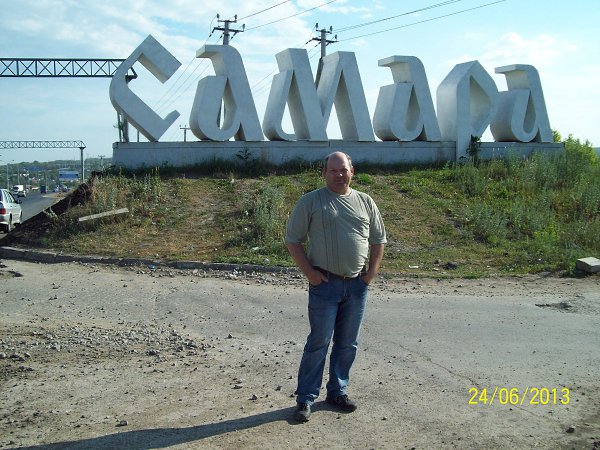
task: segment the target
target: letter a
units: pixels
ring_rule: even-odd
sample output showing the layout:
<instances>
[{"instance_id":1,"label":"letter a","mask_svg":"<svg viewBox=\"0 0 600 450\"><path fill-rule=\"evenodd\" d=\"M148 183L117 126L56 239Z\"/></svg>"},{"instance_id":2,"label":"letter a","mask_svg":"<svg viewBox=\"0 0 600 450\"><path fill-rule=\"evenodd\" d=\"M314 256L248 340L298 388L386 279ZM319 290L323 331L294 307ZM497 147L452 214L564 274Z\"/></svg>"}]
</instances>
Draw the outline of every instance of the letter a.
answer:
<instances>
[{"instance_id":1,"label":"letter a","mask_svg":"<svg viewBox=\"0 0 600 450\"><path fill-rule=\"evenodd\" d=\"M252 141L263 141L263 136L251 91L241 56L236 49L228 45L206 45L197 51L197 58L210 58L217 76L208 76L199 81L190 116L190 127L196 138L217 141L226 141L233 137L237 140ZM222 99L224 104L224 114L223 129L218 123Z\"/></svg>"},{"instance_id":2,"label":"letter a","mask_svg":"<svg viewBox=\"0 0 600 450\"><path fill-rule=\"evenodd\" d=\"M119 112L138 130L150 141L158 141L165 132L179 116L179 112L173 110L164 120L135 94L129 88L127 84L127 74L130 68L138 61L158 79L163 83L173 75L182 64L155 39L150 34L118 68L112 78L109 90L110 99L115 109Z\"/></svg>"},{"instance_id":3,"label":"letter a","mask_svg":"<svg viewBox=\"0 0 600 450\"><path fill-rule=\"evenodd\" d=\"M553 141L553 134L550 125L538 71L533 66L517 64L495 68L495 72L505 74L508 90L499 93L499 105L497 114L491 124L491 131L496 141L513 141L528 142L532 141L549 143Z\"/></svg>"},{"instance_id":4,"label":"letter a","mask_svg":"<svg viewBox=\"0 0 600 450\"><path fill-rule=\"evenodd\" d=\"M440 141L441 136L423 64L418 58L411 56L393 56L379 61L379 66L391 68L394 85L381 86L373 119L373 127L377 136L384 141L411 141L415 140Z\"/></svg>"}]
</instances>

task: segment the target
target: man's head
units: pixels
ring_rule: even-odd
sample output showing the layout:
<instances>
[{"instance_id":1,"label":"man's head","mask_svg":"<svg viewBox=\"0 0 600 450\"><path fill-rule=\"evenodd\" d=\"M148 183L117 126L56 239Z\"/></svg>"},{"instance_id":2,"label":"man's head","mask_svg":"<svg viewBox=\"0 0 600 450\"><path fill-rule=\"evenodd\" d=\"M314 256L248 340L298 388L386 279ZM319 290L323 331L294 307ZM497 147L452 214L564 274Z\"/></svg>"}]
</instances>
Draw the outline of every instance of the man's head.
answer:
<instances>
[{"instance_id":1,"label":"man's head","mask_svg":"<svg viewBox=\"0 0 600 450\"><path fill-rule=\"evenodd\" d=\"M349 187L354 174L354 170L350 156L342 152L333 152L325 158L325 163L323 169L323 175L326 181L327 187L332 191L342 195L348 194L351 191Z\"/></svg>"}]
</instances>

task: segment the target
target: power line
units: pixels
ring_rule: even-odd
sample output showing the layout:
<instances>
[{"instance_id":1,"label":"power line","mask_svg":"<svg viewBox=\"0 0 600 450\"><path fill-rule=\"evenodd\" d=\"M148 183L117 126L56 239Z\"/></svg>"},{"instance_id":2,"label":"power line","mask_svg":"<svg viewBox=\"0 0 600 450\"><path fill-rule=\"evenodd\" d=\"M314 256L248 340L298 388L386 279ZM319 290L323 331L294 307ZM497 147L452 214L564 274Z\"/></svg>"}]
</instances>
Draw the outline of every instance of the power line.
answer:
<instances>
[{"instance_id":1,"label":"power line","mask_svg":"<svg viewBox=\"0 0 600 450\"><path fill-rule=\"evenodd\" d=\"M165 98L165 103L167 103L169 99L167 97L175 87L179 81L195 61L198 59L194 56L187 64L184 69L173 82L167 90L159 99L155 104L155 110L165 105L161 105L161 104ZM217 17L215 15L211 21L209 28L211 30L203 43L206 44L212 33L212 24Z\"/></svg>"},{"instance_id":2,"label":"power line","mask_svg":"<svg viewBox=\"0 0 600 450\"><path fill-rule=\"evenodd\" d=\"M190 85L196 81L210 66L210 62L205 59L193 58L196 62L196 66L179 85L175 88L175 85L172 86L174 89L169 98L165 99L161 105L156 107L157 111L158 110L164 109L172 104L181 97L181 95L189 89ZM196 78L192 79L188 84L186 84L194 75L199 69L202 69ZM220 41L221 37L216 41L216 42Z\"/></svg>"},{"instance_id":3,"label":"power line","mask_svg":"<svg viewBox=\"0 0 600 450\"><path fill-rule=\"evenodd\" d=\"M178 82L191 66L192 64L196 59L195 56L193 59L189 61L185 68L178 76L169 87L157 101L156 101L154 109L158 109L163 106L162 105L163 101L171 92L174 89ZM164 101L168 103L168 99Z\"/></svg>"},{"instance_id":4,"label":"power line","mask_svg":"<svg viewBox=\"0 0 600 450\"><path fill-rule=\"evenodd\" d=\"M229 45L230 39L232 39L237 33L245 31L245 24L242 25L242 29L233 29L229 27L233 23L237 23L237 15L235 15L233 20L231 19L220 20L217 13L217 18L219 23L221 22L225 25L222 27L217 26L213 28L213 32L216 30L223 31L223 45Z\"/></svg>"},{"instance_id":5,"label":"power line","mask_svg":"<svg viewBox=\"0 0 600 450\"><path fill-rule=\"evenodd\" d=\"M498 0L489 3L447 14L396 27L339 40L338 42L342 42L383 33L460 14L489 6L506 1L507 0ZM349 26L337 31L338 33L371 25L403 16L452 4L457 3L464 0L449 0L438 3L412 11L360 24ZM185 92L189 89L190 85L198 79L211 66L207 61L199 75L194 76L197 70L200 69L204 60L182 81L182 83L165 103L173 103ZM288 19L322 7L338 0L330 0L319 5L286 17L253 27L245 28L245 31L252 30ZM278 71L275 70L251 86L255 96L260 96L269 88L268 78ZM289 0L276 4L257 12L244 17L243 19L260 14L288 2ZM318 44L309 51L309 59L312 59L318 55L318 51L313 53ZM189 84L185 85L192 76L194 77ZM303 45L304 48L310 41L310 40ZM182 73L176 82L184 75ZM241 20L236 17L234 21ZM162 107L167 106L163 103Z\"/></svg>"},{"instance_id":6,"label":"power line","mask_svg":"<svg viewBox=\"0 0 600 450\"><path fill-rule=\"evenodd\" d=\"M205 58L198 62L198 63L194 69L181 83L173 92L171 98L167 99L158 109L163 109L168 106L174 103L178 100L181 95L189 89L190 85L196 81L199 77L203 75L210 66L210 64ZM200 69L202 69L198 75L193 79L192 79L190 83L186 84L190 78Z\"/></svg>"},{"instance_id":7,"label":"power line","mask_svg":"<svg viewBox=\"0 0 600 450\"><path fill-rule=\"evenodd\" d=\"M156 109L160 110L173 103L189 88L189 84L181 91L184 85L195 73L200 67L204 61L200 62L188 76L184 79L179 87L175 88L180 80L196 58L193 58L167 91L158 101L156 105ZM291 18L322 7L338 0L329 0L329 1L286 17L267 23L250 28L244 28L244 30L235 30L236 32L243 31L247 31L268 25ZM217 27L213 28L204 43L206 43L215 30L222 30L227 33L226 29L229 22L233 22L257 15L281 5L289 2L289 0L278 3L262 10L237 20L237 15L233 21L224 21L226 26L223 28ZM206 65L197 77L190 82L192 83L207 70L210 64L206 63ZM211 26L215 19L220 19L218 14L211 20ZM225 45L225 33L222 37ZM180 93L176 95L179 91Z\"/></svg>"},{"instance_id":8,"label":"power line","mask_svg":"<svg viewBox=\"0 0 600 450\"><path fill-rule=\"evenodd\" d=\"M265 89L270 87L270 84L268 84L269 78L277 73L278 69L272 71L260 80L251 86L251 90L253 91L253 95L259 95L263 93ZM312 40L312 32L311 37L305 42L297 45L291 48L306 47ZM310 52L319 45L317 44L307 52Z\"/></svg>"},{"instance_id":9,"label":"power line","mask_svg":"<svg viewBox=\"0 0 600 450\"><path fill-rule=\"evenodd\" d=\"M276 69L264 77L259 81L252 86L253 93L254 99L262 95L270 89L271 85L269 82L269 78L277 73L277 69ZM319 45L317 42L308 52L309 61L311 60L316 56L320 54L318 49ZM310 40L303 45L306 46L310 41Z\"/></svg>"},{"instance_id":10,"label":"power line","mask_svg":"<svg viewBox=\"0 0 600 450\"><path fill-rule=\"evenodd\" d=\"M404 16L417 13L436 8L463 1L464 0L450 0L432 5L422 8L403 13L396 15L380 19L371 21L342 28L337 30L338 33L340 33L354 29L359 28L370 25L393 19Z\"/></svg>"},{"instance_id":11,"label":"power line","mask_svg":"<svg viewBox=\"0 0 600 450\"><path fill-rule=\"evenodd\" d=\"M379 31L365 34L344 39L339 40L338 42L343 42L356 39L374 35L383 33L399 29L406 28L411 26L428 22L456 15L474 10L479 9L496 4L501 3L507 0L499 0L494 2L493 2L471 8L466 9L459 11L428 19L400 26Z\"/></svg>"},{"instance_id":12,"label":"power line","mask_svg":"<svg viewBox=\"0 0 600 450\"><path fill-rule=\"evenodd\" d=\"M252 14L250 14L246 16L239 19L237 20L243 20L250 17L260 14L276 7L286 3L288 3L292 0L286 0L266 8L262 10Z\"/></svg>"},{"instance_id":13,"label":"power line","mask_svg":"<svg viewBox=\"0 0 600 450\"><path fill-rule=\"evenodd\" d=\"M290 18L295 17L310 11L321 8L322 7L337 1L338 0L331 0L329 1L314 7L305 10L289 16L282 18L269 22L253 27L247 28L246 31L248 31L263 27L264 26L270 25Z\"/></svg>"}]
</instances>

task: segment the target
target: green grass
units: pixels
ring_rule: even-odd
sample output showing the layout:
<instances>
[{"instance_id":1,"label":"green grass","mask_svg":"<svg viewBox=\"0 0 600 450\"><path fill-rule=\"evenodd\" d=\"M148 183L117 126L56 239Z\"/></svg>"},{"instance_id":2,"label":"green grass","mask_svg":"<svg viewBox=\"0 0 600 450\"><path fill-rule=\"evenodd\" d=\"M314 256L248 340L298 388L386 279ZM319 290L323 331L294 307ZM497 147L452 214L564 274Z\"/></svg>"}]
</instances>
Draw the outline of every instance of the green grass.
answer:
<instances>
[{"instance_id":1,"label":"green grass","mask_svg":"<svg viewBox=\"0 0 600 450\"><path fill-rule=\"evenodd\" d=\"M590 145L569 137L565 142L565 153L555 156L534 155L526 159L514 158L481 162L475 158L469 162L433 168L357 167L353 187L372 195L380 209L389 235L382 271L423 276L450 276L477 277L495 274L519 274L545 271L573 273L577 258L600 255L600 164ZM54 219L50 232L39 238L38 245L64 251L116 256L293 266L283 243L286 221L292 207L302 194L323 185L319 168L312 166L267 167L255 161L243 161L231 164L216 160L213 165L181 171L167 168L136 174L109 173L96 180L91 200ZM109 218L83 226L77 223L77 217L127 206L130 216ZM446 270L443 266L450 261L458 263L458 269Z\"/></svg>"}]
</instances>

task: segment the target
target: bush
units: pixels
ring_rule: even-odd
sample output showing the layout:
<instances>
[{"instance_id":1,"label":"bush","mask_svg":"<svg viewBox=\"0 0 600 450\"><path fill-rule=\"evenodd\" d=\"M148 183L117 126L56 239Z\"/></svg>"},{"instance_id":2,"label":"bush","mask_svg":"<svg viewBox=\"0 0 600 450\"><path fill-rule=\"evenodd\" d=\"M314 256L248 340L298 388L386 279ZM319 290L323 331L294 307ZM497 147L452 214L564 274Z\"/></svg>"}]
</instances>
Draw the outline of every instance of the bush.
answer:
<instances>
[{"instance_id":1,"label":"bush","mask_svg":"<svg viewBox=\"0 0 600 450\"><path fill-rule=\"evenodd\" d=\"M600 165L598 158L589 142L582 143L570 136L565 142L565 151L558 155L535 154L526 159L512 158L491 161L478 164L467 163L453 167L451 179L469 200L458 212L458 222L484 243L499 245L505 241L524 241L529 252L533 255L557 258L557 252L564 252L563 268L567 268L566 256L572 257L573 251L600 252L599 226L600 218Z\"/></svg>"}]
</instances>

